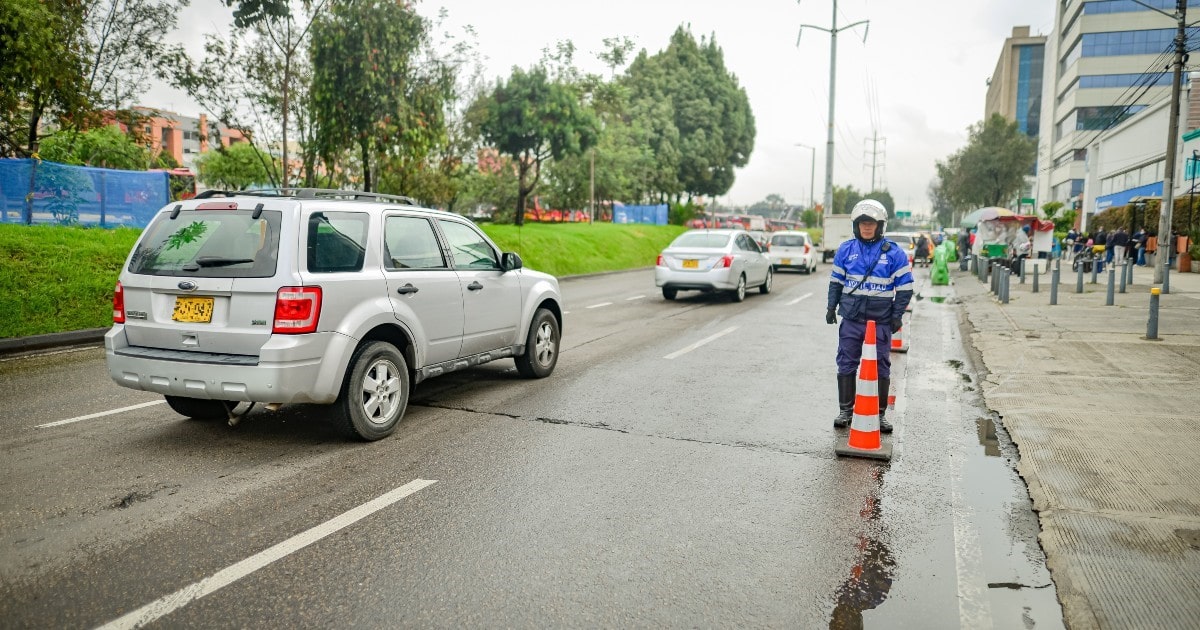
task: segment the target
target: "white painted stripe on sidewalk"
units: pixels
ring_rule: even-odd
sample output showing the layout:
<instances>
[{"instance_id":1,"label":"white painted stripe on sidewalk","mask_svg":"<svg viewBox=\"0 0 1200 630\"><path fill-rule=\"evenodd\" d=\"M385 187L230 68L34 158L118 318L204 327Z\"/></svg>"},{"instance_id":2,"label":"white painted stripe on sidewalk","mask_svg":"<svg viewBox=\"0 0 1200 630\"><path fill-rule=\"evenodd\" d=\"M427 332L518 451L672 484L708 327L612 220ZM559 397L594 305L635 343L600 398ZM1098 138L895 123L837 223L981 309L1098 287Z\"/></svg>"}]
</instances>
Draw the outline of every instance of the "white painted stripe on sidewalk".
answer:
<instances>
[{"instance_id":1,"label":"white painted stripe on sidewalk","mask_svg":"<svg viewBox=\"0 0 1200 630\"><path fill-rule=\"evenodd\" d=\"M437 481L417 479L306 531L222 570L211 576L148 604L100 627L100 630L111 630L142 627L198 599L214 592L256 571L407 497Z\"/></svg>"},{"instance_id":2,"label":"white painted stripe on sidewalk","mask_svg":"<svg viewBox=\"0 0 1200 630\"><path fill-rule=\"evenodd\" d=\"M814 294L810 292L797 298L790 301L785 305L793 305L799 303L799 302L812 296Z\"/></svg>"},{"instance_id":3,"label":"white painted stripe on sidewalk","mask_svg":"<svg viewBox=\"0 0 1200 630\"><path fill-rule=\"evenodd\" d=\"M719 338L736 330L739 326L732 326L692 344L680 350L664 356L664 359L673 359L696 349Z\"/></svg>"},{"instance_id":4,"label":"white painted stripe on sidewalk","mask_svg":"<svg viewBox=\"0 0 1200 630\"><path fill-rule=\"evenodd\" d=\"M165 403L165 400L158 400L101 412L95 413L77 417L43 424L34 426L36 428L48 428L115 414L156 405Z\"/></svg>"},{"instance_id":5,"label":"white painted stripe on sidewalk","mask_svg":"<svg viewBox=\"0 0 1200 630\"><path fill-rule=\"evenodd\" d=\"M612 303L610 302L603 302L605 303L601 303L592 305L586 307L586 309L592 309L612 305Z\"/></svg>"},{"instance_id":6,"label":"white painted stripe on sidewalk","mask_svg":"<svg viewBox=\"0 0 1200 630\"><path fill-rule=\"evenodd\" d=\"M642 299L646 297L645 295L638 295L626 298L626 301L630 301L635 300Z\"/></svg>"}]
</instances>

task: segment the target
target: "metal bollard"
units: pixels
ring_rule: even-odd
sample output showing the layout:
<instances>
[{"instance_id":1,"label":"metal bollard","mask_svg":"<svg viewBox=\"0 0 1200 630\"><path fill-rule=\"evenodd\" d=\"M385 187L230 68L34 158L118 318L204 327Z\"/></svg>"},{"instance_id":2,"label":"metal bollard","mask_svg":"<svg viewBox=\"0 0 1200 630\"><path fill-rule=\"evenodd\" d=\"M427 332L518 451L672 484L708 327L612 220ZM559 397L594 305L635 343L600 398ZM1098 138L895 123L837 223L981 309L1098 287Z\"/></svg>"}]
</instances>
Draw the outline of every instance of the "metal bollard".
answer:
<instances>
[{"instance_id":1,"label":"metal bollard","mask_svg":"<svg viewBox=\"0 0 1200 630\"><path fill-rule=\"evenodd\" d=\"M1091 268L1091 284L1097 284L1097 278L1100 265L1098 261L1092 261Z\"/></svg>"},{"instance_id":2,"label":"metal bollard","mask_svg":"<svg viewBox=\"0 0 1200 630\"><path fill-rule=\"evenodd\" d=\"M1019 284L1025 284L1026 280L1026 274L1025 267L1026 267L1025 263L1027 259L1018 259L1019 265Z\"/></svg>"},{"instance_id":3,"label":"metal bollard","mask_svg":"<svg viewBox=\"0 0 1200 630\"><path fill-rule=\"evenodd\" d=\"M994 295L997 294L997 289L998 275L995 262L991 262L989 265L989 292Z\"/></svg>"},{"instance_id":4,"label":"metal bollard","mask_svg":"<svg viewBox=\"0 0 1200 630\"><path fill-rule=\"evenodd\" d=\"M1114 301L1115 274L1115 266L1110 266L1108 273L1108 277L1106 299L1106 306L1113 306L1115 302Z\"/></svg>"},{"instance_id":5,"label":"metal bollard","mask_svg":"<svg viewBox=\"0 0 1200 630\"><path fill-rule=\"evenodd\" d=\"M1076 293L1079 294L1083 293L1084 279L1084 267L1082 263L1078 266L1078 271L1076 287Z\"/></svg>"},{"instance_id":6,"label":"metal bollard","mask_svg":"<svg viewBox=\"0 0 1200 630\"><path fill-rule=\"evenodd\" d=\"M1151 293L1149 313L1149 317L1147 327L1147 333L1145 339L1150 340L1158 340L1158 315L1160 295L1160 289L1156 288L1152 288L1150 292Z\"/></svg>"},{"instance_id":7,"label":"metal bollard","mask_svg":"<svg viewBox=\"0 0 1200 630\"><path fill-rule=\"evenodd\" d=\"M1128 285L1131 286L1134 284L1134 276L1135 262L1129 259L1127 272L1128 276Z\"/></svg>"},{"instance_id":8,"label":"metal bollard","mask_svg":"<svg viewBox=\"0 0 1200 630\"><path fill-rule=\"evenodd\" d=\"M1032 293L1039 293L1039 281L1040 271L1036 266L1033 274Z\"/></svg>"},{"instance_id":9,"label":"metal bollard","mask_svg":"<svg viewBox=\"0 0 1200 630\"><path fill-rule=\"evenodd\" d=\"M1002 272L1001 299L1001 304L1009 304L1009 295L1012 271L1009 268L1005 267Z\"/></svg>"},{"instance_id":10,"label":"metal bollard","mask_svg":"<svg viewBox=\"0 0 1200 630\"><path fill-rule=\"evenodd\" d=\"M1119 293L1123 294L1126 293L1127 282L1127 278L1129 266L1128 262L1122 264L1121 272L1119 288Z\"/></svg>"},{"instance_id":11,"label":"metal bollard","mask_svg":"<svg viewBox=\"0 0 1200 630\"><path fill-rule=\"evenodd\" d=\"M1165 264L1163 271L1163 279L1161 293L1164 294L1170 294L1170 286L1169 282L1170 270L1170 264Z\"/></svg>"},{"instance_id":12,"label":"metal bollard","mask_svg":"<svg viewBox=\"0 0 1200 630\"><path fill-rule=\"evenodd\" d=\"M1058 301L1058 289L1060 281L1060 267L1057 263L1052 273L1052 277L1051 294L1050 305L1057 305Z\"/></svg>"}]
</instances>

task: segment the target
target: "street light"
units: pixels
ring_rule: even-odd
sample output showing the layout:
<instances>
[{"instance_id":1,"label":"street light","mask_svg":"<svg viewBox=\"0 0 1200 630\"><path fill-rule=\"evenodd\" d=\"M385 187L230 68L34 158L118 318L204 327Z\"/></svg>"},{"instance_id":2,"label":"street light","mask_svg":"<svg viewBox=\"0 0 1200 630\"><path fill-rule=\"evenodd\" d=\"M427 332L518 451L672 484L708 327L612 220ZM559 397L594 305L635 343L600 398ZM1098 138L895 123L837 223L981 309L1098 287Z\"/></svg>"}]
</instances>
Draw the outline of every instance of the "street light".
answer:
<instances>
[{"instance_id":1,"label":"street light","mask_svg":"<svg viewBox=\"0 0 1200 630\"><path fill-rule=\"evenodd\" d=\"M810 185L809 189L810 195L810 205L809 209L815 211L815 151L815 147L800 143L795 143L795 146L810 149L812 155L810 163L811 164L810 175ZM818 225L821 225L822 222L820 213L818 216Z\"/></svg>"}]
</instances>

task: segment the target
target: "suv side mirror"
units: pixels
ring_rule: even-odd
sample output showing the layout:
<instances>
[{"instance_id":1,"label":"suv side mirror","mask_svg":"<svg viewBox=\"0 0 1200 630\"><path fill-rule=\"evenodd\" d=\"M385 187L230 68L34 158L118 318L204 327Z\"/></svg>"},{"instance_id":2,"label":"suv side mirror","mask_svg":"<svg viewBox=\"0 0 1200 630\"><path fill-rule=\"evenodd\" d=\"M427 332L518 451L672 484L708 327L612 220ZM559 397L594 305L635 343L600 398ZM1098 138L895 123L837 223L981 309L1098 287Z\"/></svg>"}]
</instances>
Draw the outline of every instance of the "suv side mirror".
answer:
<instances>
[{"instance_id":1,"label":"suv side mirror","mask_svg":"<svg viewBox=\"0 0 1200 630\"><path fill-rule=\"evenodd\" d=\"M523 264L519 255L514 252L503 252L501 260L501 267L504 272L515 270L523 268Z\"/></svg>"}]
</instances>

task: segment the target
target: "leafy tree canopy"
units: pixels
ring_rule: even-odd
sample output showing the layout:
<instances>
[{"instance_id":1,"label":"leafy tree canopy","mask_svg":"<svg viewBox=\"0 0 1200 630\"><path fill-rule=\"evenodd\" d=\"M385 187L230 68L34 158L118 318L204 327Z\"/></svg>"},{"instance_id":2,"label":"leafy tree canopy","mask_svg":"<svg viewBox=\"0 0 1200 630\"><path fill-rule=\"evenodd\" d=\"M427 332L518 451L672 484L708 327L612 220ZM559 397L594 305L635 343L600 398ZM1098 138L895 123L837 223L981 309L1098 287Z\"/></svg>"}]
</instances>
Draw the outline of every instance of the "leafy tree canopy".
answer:
<instances>
[{"instance_id":1,"label":"leafy tree canopy","mask_svg":"<svg viewBox=\"0 0 1200 630\"><path fill-rule=\"evenodd\" d=\"M248 142L239 142L222 149L206 153L197 158L196 163L199 179L206 185L212 188L227 190L244 190L252 186L269 184L272 180L270 168L274 167L269 156Z\"/></svg>"},{"instance_id":2,"label":"leafy tree canopy","mask_svg":"<svg viewBox=\"0 0 1200 630\"><path fill-rule=\"evenodd\" d=\"M995 113L990 119L974 124L969 130L968 144L943 162L937 162L940 193L949 203L959 209L968 209L990 206L1004 206L1021 190L1025 178L1031 171L1036 161L1036 141L1020 131L1018 125Z\"/></svg>"},{"instance_id":3,"label":"leafy tree canopy","mask_svg":"<svg viewBox=\"0 0 1200 630\"><path fill-rule=\"evenodd\" d=\"M70 130L63 130L45 139L41 144L40 156L46 160L67 164L129 170L147 170L150 160L150 152L136 142L114 124L81 132Z\"/></svg>"}]
</instances>

